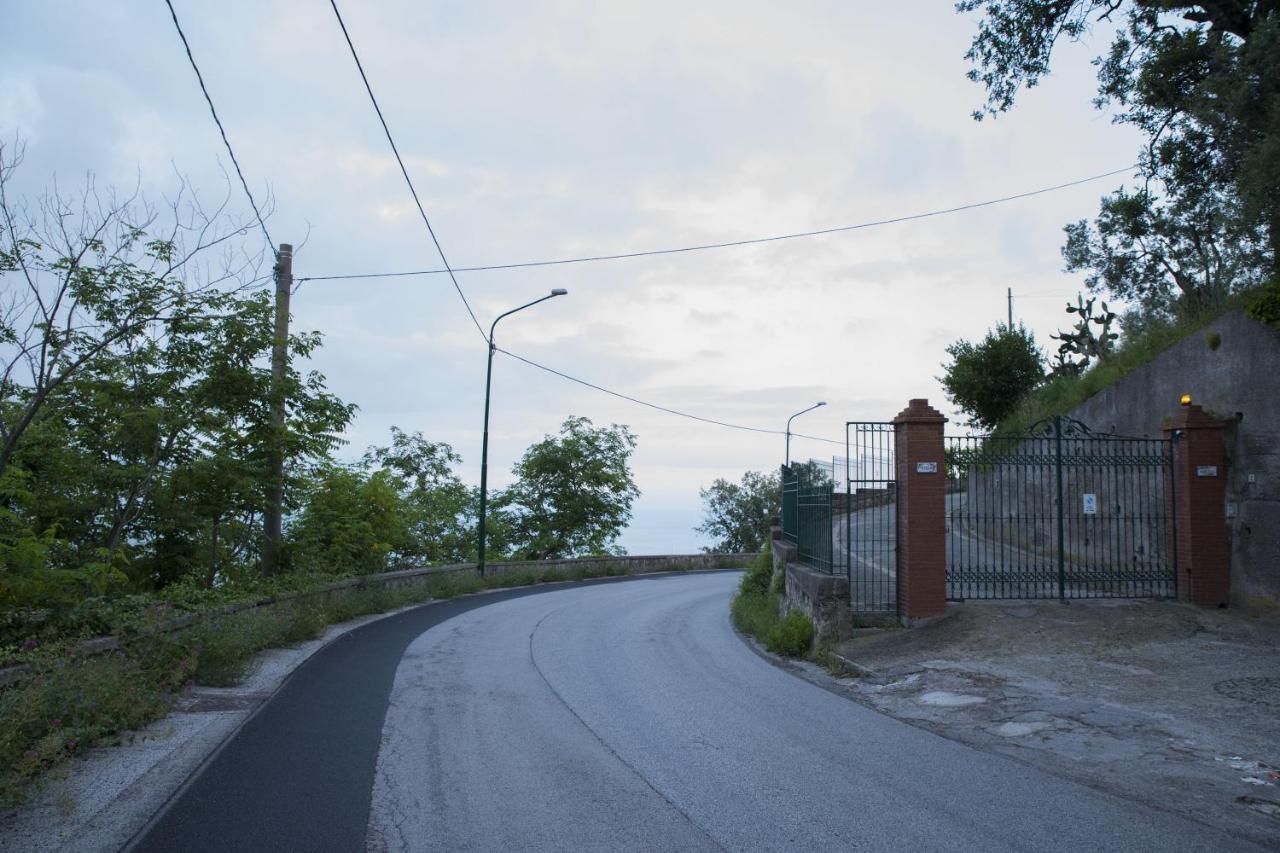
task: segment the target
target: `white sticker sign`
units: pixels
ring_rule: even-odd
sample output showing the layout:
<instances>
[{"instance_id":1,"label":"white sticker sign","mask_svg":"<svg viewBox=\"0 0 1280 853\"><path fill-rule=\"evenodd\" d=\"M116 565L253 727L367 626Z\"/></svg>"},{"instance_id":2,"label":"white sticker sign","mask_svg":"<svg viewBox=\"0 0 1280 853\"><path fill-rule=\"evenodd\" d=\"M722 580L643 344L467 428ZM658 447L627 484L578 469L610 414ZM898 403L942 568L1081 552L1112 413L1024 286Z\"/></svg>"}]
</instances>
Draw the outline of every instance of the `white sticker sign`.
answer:
<instances>
[{"instance_id":1,"label":"white sticker sign","mask_svg":"<svg viewBox=\"0 0 1280 853\"><path fill-rule=\"evenodd\" d=\"M938 469L937 462L917 462L916 467L916 472L920 474L936 474Z\"/></svg>"},{"instance_id":2,"label":"white sticker sign","mask_svg":"<svg viewBox=\"0 0 1280 853\"><path fill-rule=\"evenodd\" d=\"M1197 466L1196 473L1197 477L1217 477L1217 466Z\"/></svg>"},{"instance_id":3,"label":"white sticker sign","mask_svg":"<svg viewBox=\"0 0 1280 853\"><path fill-rule=\"evenodd\" d=\"M1087 515L1093 515L1097 514L1097 498L1096 494L1090 493L1086 493L1082 495L1083 513Z\"/></svg>"}]
</instances>

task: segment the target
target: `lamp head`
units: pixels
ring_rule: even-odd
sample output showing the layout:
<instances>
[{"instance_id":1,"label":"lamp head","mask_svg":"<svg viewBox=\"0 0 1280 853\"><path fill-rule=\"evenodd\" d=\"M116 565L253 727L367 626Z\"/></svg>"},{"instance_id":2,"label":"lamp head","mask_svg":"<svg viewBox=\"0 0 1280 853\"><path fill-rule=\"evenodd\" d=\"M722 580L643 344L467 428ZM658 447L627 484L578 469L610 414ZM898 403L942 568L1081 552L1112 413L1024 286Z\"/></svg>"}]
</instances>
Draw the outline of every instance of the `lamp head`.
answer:
<instances>
[{"instance_id":1,"label":"lamp head","mask_svg":"<svg viewBox=\"0 0 1280 853\"><path fill-rule=\"evenodd\" d=\"M553 297L567 295L568 291L562 288L556 288L551 291L550 295Z\"/></svg>"},{"instance_id":2,"label":"lamp head","mask_svg":"<svg viewBox=\"0 0 1280 853\"><path fill-rule=\"evenodd\" d=\"M821 401L816 404L817 408L818 407L826 406L828 404L824 401Z\"/></svg>"},{"instance_id":3,"label":"lamp head","mask_svg":"<svg viewBox=\"0 0 1280 853\"><path fill-rule=\"evenodd\" d=\"M1180 398L1180 405L1184 407L1190 406L1192 402L1192 396L1188 393L1183 393Z\"/></svg>"}]
</instances>

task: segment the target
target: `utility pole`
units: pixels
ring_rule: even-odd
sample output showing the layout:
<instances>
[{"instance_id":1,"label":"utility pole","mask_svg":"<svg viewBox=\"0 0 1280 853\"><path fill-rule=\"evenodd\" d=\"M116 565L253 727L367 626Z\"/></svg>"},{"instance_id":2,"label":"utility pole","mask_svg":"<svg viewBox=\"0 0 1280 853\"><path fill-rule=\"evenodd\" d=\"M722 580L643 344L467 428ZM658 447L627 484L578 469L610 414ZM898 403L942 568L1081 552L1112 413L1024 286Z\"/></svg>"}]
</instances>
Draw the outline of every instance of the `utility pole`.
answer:
<instances>
[{"instance_id":1,"label":"utility pole","mask_svg":"<svg viewBox=\"0 0 1280 853\"><path fill-rule=\"evenodd\" d=\"M1012 290L1010 286L1007 290L1008 320L1008 328L1012 331L1013 323L1012 300Z\"/></svg>"},{"instance_id":2,"label":"utility pole","mask_svg":"<svg viewBox=\"0 0 1280 853\"><path fill-rule=\"evenodd\" d=\"M289 307L292 284L292 245L280 244L275 267L275 327L272 347L270 397L270 444L268 457L270 466L266 505L264 512L264 538L261 567L264 575L275 575L280 569L284 480L285 382L288 363Z\"/></svg>"}]
</instances>

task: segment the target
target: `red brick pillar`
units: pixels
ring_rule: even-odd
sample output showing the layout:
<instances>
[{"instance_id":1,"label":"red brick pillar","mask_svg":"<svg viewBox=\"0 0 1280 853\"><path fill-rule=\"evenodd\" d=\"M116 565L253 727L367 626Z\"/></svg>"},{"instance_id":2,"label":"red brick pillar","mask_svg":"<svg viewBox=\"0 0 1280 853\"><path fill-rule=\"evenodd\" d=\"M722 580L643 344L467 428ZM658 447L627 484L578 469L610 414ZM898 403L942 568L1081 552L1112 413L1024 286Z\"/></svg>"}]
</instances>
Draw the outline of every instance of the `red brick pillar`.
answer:
<instances>
[{"instance_id":1,"label":"red brick pillar","mask_svg":"<svg viewBox=\"0 0 1280 853\"><path fill-rule=\"evenodd\" d=\"M1177 591L1180 599L1204 607L1222 607L1228 605L1230 593L1230 563L1225 520L1225 483L1224 423L1208 414L1198 404L1179 408L1176 414L1164 422L1163 431L1174 439L1172 468L1166 488L1166 499L1172 499L1177 553Z\"/></svg>"},{"instance_id":2,"label":"red brick pillar","mask_svg":"<svg viewBox=\"0 0 1280 853\"><path fill-rule=\"evenodd\" d=\"M905 410L895 418L895 454L897 502L897 581L899 615L904 625L942 614L945 610L945 473L943 428L946 418L923 399L912 399Z\"/></svg>"}]
</instances>

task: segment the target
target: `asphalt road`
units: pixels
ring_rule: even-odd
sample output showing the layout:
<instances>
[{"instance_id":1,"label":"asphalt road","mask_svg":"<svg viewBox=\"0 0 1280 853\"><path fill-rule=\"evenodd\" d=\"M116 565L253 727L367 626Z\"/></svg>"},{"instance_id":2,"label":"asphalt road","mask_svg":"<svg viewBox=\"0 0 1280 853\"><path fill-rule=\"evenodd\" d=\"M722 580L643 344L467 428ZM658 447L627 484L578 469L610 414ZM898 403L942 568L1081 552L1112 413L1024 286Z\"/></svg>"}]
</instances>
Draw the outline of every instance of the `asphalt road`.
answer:
<instances>
[{"instance_id":1,"label":"asphalt road","mask_svg":"<svg viewBox=\"0 0 1280 853\"><path fill-rule=\"evenodd\" d=\"M739 575L713 572L509 593L436 604L358 630L314 657L218 756L139 842L140 850L813 850L1248 850L1254 847L1202 825L1111 796L893 720L795 677L758 656L730 629L726 604Z\"/></svg>"}]
</instances>

